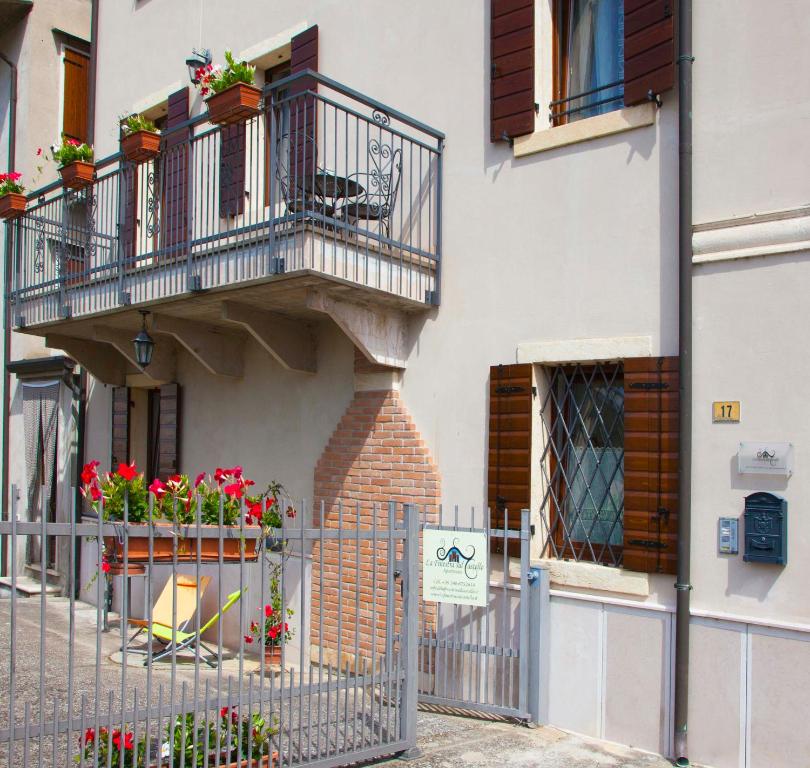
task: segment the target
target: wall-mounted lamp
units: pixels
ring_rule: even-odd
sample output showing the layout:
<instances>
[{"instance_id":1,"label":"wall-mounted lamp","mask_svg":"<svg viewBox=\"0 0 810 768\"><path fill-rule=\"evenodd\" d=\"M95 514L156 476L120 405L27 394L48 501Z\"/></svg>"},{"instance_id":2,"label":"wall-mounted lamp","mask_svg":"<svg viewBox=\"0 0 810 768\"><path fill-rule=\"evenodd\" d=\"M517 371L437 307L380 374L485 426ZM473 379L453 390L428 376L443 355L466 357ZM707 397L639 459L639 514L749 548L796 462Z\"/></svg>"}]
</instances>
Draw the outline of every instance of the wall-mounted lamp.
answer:
<instances>
[{"instance_id":1,"label":"wall-mounted lamp","mask_svg":"<svg viewBox=\"0 0 810 768\"><path fill-rule=\"evenodd\" d=\"M199 69L206 66L211 63L212 59L210 50L206 49L198 50L193 48L191 55L185 61L189 71L189 76L192 83L196 85L200 79L197 74Z\"/></svg>"},{"instance_id":2,"label":"wall-mounted lamp","mask_svg":"<svg viewBox=\"0 0 810 768\"><path fill-rule=\"evenodd\" d=\"M154 341L147 331L146 326L146 318L149 312L144 310L140 310L142 317L142 329L133 340L135 351L135 358L139 366L143 368L147 367L151 363L154 347Z\"/></svg>"}]
</instances>

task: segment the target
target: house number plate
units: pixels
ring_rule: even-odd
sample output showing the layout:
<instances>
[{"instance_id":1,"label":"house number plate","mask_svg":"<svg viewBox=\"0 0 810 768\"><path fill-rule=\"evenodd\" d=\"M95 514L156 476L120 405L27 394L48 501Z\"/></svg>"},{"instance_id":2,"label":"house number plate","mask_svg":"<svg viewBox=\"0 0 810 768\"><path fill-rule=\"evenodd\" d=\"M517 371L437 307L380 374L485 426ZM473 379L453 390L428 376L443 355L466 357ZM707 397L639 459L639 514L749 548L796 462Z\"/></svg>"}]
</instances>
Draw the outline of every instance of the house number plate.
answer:
<instances>
[{"instance_id":1,"label":"house number plate","mask_svg":"<svg viewBox=\"0 0 810 768\"><path fill-rule=\"evenodd\" d=\"M740 422L740 401L714 401L712 409L712 419L714 423L736 423Z\"/></svg>"}]
</instances>

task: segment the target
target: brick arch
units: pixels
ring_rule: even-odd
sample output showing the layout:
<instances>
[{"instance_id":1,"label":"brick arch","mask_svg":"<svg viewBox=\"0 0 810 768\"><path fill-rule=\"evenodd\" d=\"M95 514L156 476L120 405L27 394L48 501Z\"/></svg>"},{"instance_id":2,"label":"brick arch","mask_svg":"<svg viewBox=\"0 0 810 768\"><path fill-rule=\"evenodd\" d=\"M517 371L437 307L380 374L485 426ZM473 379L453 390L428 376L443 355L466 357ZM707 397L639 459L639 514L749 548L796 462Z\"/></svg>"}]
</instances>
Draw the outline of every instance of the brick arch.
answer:
<instances>
[{"instance_id":1,"label":"brick arch","mask_svg":"<svg viewBox=\"0 0 810 768\"><path fill-rule=\"evenodd\" d=\"M397 391L385 390L357 392L330 438L315 468L314 489L314 525L329 528L338 528L342 501L344 528L372 527L374 515L381 530L388 525L388 501L397 501L398 516L403 502L419 505L429 522L437 522L440 499L440 481L437 469ZM380 618L385 619L384 601L387 584L384 563L388 553L372 552L370 542L361 542L358 555L353 544L345 542L340 551L335 543L324 543L322 554L317 541L313 549L313 601L312 644L324 650L331 663L335 665L339 628L342 646L340 665L353 664L356 648L361 659L369 660L372 650L373 638L372 625L373 605L377 606L377 654L382 646ZM359 634L353 633L358 602L361 606ZM371 570L376 562L377 589L375 596ZM343 559L342 588L338 584ZM343 621L338 621L338 605Z\"/></svg>"}]
</instances>

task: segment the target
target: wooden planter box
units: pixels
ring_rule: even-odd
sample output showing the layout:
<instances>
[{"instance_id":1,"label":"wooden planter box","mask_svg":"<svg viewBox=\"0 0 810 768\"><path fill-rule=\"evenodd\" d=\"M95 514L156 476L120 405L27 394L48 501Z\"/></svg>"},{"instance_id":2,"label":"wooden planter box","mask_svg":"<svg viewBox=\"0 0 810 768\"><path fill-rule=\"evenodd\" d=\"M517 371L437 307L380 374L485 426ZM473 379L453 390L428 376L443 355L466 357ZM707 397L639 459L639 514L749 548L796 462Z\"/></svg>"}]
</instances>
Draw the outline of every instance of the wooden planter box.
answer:
<instances>
[{"instance_id":1,"label":"wooden planter box","mask_svg":"<svg viewBox=\"0 0 810 768\"><path fill-rule=\"evenodd\" d=\"M261 88L243 83L237 83L224 90L211 96L206 101L208 108L210 122L219 125L225 125L242 122L258 112L262 93Z\"/></svg>"},{"instance_id":2,"label":"wooden planter box","mask_svg":"<svg viewBox=\"0 0 810 768\"><path fill-rule=\"evenodd\" d=\"M58 169L62 178L63 186L74 189L81 189L92 184L94 179L94 173L95 167L93 163L81 161L75 161Z\"/></svg>"},{"instance_id":3,"label":"wooden planter box","mask_svg":"<svg viewBox=\"0 0 810 768\"><path fill-rule=\"evenodd\" d=\"M134 163L142 163L154 158L159 154L160 144L160 135L151 131L141 130L130 134L122 138L120 144L122 152L127 161Z\"/></svg>"},{"instance_id":4,"label":"wooden planter box","mask_svg":"<svg viewBox=\"0 0 810 768\"><path fill-rule=\"evenodd\" d=\"M130 524L130 531L128 541L128 563L145 564L149 562L149 541L148 524ZM194 532L197 528L193 526L180 526L190 535L177 537L177 562L197 562L197 541ZM173 562L173 536L153 536L153 563ZM200 538L200 563L217 563L219 559L219 538ZM243 543L237 534L236 538L223 538L223 562L240 562ZM124 557L123 544L115 537L105 537L105 551L110 562L122 562ZM252 562L257 560L258 556L255 550L255 539L246 538L244 542L244 562ZM201 530L218 530L220 526L202 525ZM168 523L155 523L156 528L174 528ZM258 526L245 526L246 529L258 529ZM143 528L143 535L136 532L137 528Z\"/></svg>"},{"instance_id":5,"label":"wooden planter box","mask_svg":"<svg viewBox=\"0 0 810 768\"><path fill-rule=\"evenodd\" d=\"M26 207L26 195L14 192L0 196L0 218L5 219L14 219L24 214Z\"/></svg>"}]
</instances>

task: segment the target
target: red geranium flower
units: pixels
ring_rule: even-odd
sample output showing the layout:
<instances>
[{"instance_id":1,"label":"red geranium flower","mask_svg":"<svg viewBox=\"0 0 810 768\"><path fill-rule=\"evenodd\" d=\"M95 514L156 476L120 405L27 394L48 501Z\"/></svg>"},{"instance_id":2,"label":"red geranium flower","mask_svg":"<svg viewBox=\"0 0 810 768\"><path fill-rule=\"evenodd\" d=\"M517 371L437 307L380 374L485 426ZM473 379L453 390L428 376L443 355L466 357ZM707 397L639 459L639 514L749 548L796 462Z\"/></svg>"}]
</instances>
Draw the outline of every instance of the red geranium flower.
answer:
<instances>
[{"instance_id":1,"label":"red geranium flower","mask_svg":"<svg viewBox=\"0 0 810 768\"><path fill-rule=\"evenodd\" d=\"M250 635L244 635L244 639L245 643L250 644L252 644L253 640L253 637Z\"/></svg>"},{"instance_id":2,"label":"red geranium flower","mask_svg":"<svg viewBox=\"0 0 810 768\"><path fill-rule=\"evenodd\" d=\"M272 606L268 604L269 605L266 605L264 610L265 612L265 617L269 617L273 614L273 610Z\"/></svg>"},{"instance_id":3,"label":"red geranium flower","mask_svg":"<svg viewBox=\"0 0 810 768\"><path fill-rule=\"evenodd\" d=\"M132 481L137 475L137 471L135 461L130 464L120 463L118 467L117 474L125 480L128 481Z\"/></svg>"},{"instance_id":4,"label":"red geranium flower","mask_svg":"<svg viewBox=\"0 0 810 768\"><path fill-rule=\"evenodd\" d=\"M90 494L93 501L99 501L102 497L102 493L100 489L97 485L92 485L90 488Z\"/></svg>"},{"instance_id":5,"label":"red geranium flower","mask_svg":"<svg viewBox=\"0 0 810 768\"><path fill-rule=\"evenodd\" d=\"M84 744L92 744L95 740L95 730L92 728L87 728L83 738ZM81 744L81 737L80 742Z\"/></svg>"},{"instance_id":6,"label":"red geranium flower","mask_svg":"<svg viewBox=\"0 0 810 768\"><path fill-rule=\"evenodd\" d=\"M169 476L168 481L170 483L180 483L182 479L181 475L177 474L176 474Z\"/></svg>"},{"instance_id":7,"label":"red geranium flower","mask_svg":"<svg viewBox=\"0 0 810 768\"><path fill-rule=\"evenodd\" d=\"M224 482L227 477L227 471L223 469L218 467L215 471L214 476L215 481L220 485Z\"/></svg>"},{"instance_id":8,"label":"red geranium flower","mask_svg":"<svg viewBox=\"0 0 810 768\"><path fill-rule=\"evenodd\" d=\"M224 487L224 492L235 499L241 498L243 494L243 490L242 486L238 483L234 483Z\"/></svg>"},{"instance_id":9,"label":"red geranium flower","mask_svg":"<svg viewBox=\"0 0 810 768\"><path fill-rule=\"evenodd\" d=\"M124 733L123 748L127 750L130 750L134 748L134 738L131 732ZM113 744L120 753L122 747L121 740L121 733L117 730L113 730L112 739Z\"/></svg>"},{"instance_id":10,"label":"red geranium flower","mask_svg":"<svg viewBox=\"0 0 810 768\"><path fill-rule=\"evenodd\" d=\"M204 472L198 475L195 480L194 487L198 487L203 480L205 476Z\"/></svg>"},{"instance_id":11,"label":"red geranium flower","mask_svg":"<svg viewBox=\"0 0 810 768\"><path fill-rule=\"evenodd\" d=\"M155 478L151 484L149 485L148 490L159 500L166 492L166 486L159 478Z\"/></svg>"},{"instance_id":12,"label":"red geranium flower","mask_svg":"<svg viewBox=\"0 0 810 768\"><path fill-rule=\"evenodd\" d=\"M105 556L102 557L102 562L101 566L102 572L107 573L109 573L110 569L110 564Z\"/></svg>"}]
</instances>

